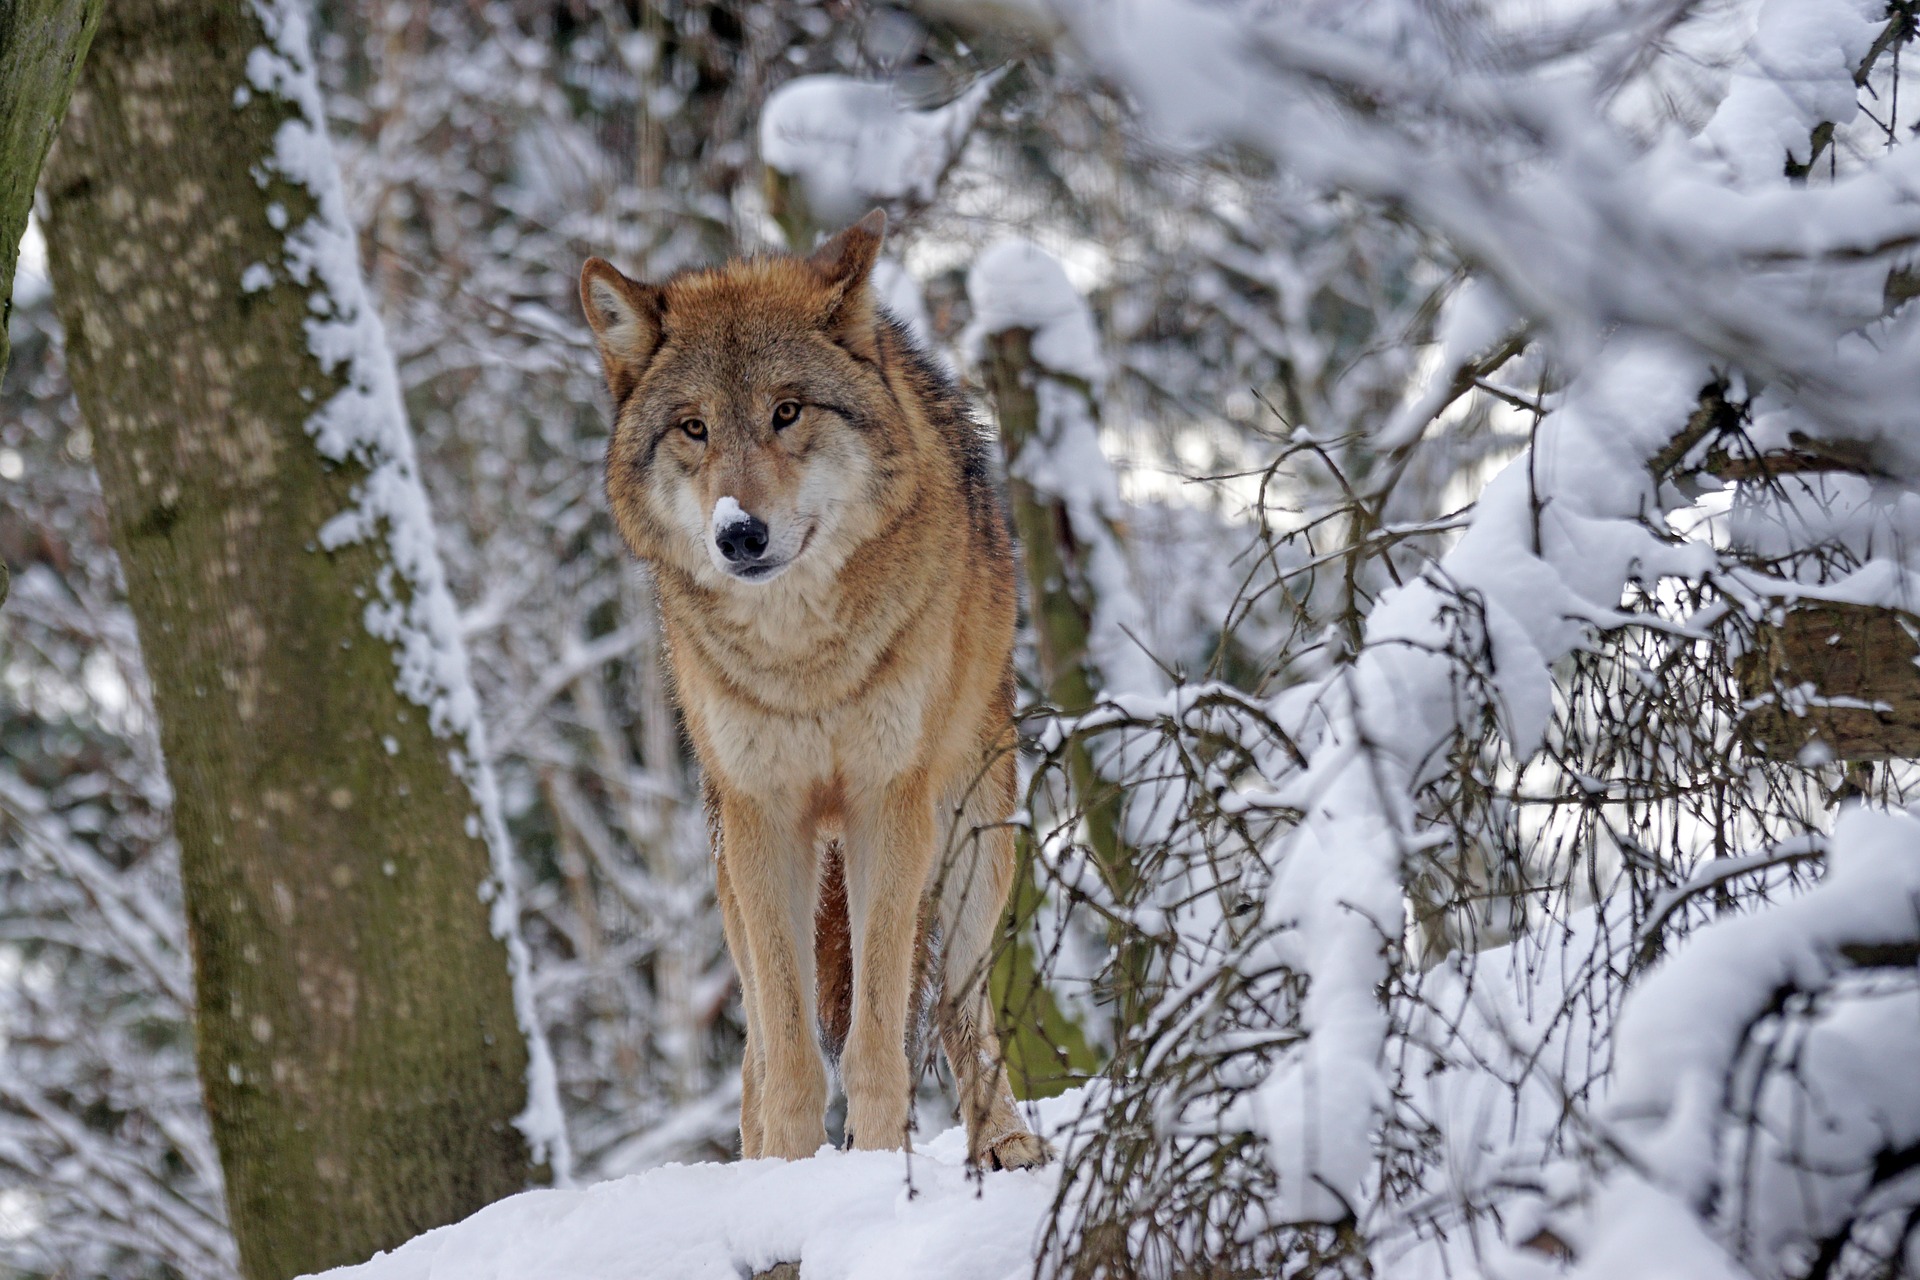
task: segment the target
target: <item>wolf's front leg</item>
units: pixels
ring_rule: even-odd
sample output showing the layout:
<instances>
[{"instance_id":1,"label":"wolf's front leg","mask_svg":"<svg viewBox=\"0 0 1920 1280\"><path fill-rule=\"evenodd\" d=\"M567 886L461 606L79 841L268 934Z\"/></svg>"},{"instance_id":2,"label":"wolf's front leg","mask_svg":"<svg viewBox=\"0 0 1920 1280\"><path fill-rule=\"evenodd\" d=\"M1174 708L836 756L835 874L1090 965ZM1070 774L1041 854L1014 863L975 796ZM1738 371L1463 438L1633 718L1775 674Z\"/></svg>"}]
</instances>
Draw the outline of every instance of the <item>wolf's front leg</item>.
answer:
<instances>
[{"instance_id":1,"label":"wolf's front leg","mask_svg":"<svg viewBox=\"0 0 1920 1280\"><path fill-rule=\"evenodd\" d=\"M849 812L845 856L850 931L855 944L852 1024L841 1068L848 1102L847 1125L854 1148L893 1149L907 1145L913 1087L905 1047L907 1013L916 965L920 904L934 855L932 802L924 776L916 774L889 783L870 796L859 797Z\"/></svg>"},{"instance_id":2,"label":"wolf's front leg","mask_svg":"<svg viewBox=\"0 0 1920 1280\"><path fill-rule=\"evenodd\" d=\"M748 1059L743 1067L743 1130L750 1126L758 1133L743 1132L743 1154L795 1159L811 1155L825 1142L826 1072L813 1032L815 986L812 926L817 886L814 847L798 820L803 806L721 791L725 876L737 913L727 929L750 1005ZM743 935L744 955L735 935Z\"/></svg>"},{"instance_id":3,"label":"wolf's front leg","mask_svg":"<svg viewBox=\"0 0 1920 1280\"><path fill-rule=\"evenodd\" d=\"M756 991L752 976L749 936L728 874L725 847L722 843L715 851L716 898L721 914L726 944L735 969L742 997L745 1033L741 1080L740 1126L742 1159L754 1159L762 1155L763 1140L760 1106L765 1070L762 1052L765 1036L760 1030Z\"/></svg>"}]
</instances>

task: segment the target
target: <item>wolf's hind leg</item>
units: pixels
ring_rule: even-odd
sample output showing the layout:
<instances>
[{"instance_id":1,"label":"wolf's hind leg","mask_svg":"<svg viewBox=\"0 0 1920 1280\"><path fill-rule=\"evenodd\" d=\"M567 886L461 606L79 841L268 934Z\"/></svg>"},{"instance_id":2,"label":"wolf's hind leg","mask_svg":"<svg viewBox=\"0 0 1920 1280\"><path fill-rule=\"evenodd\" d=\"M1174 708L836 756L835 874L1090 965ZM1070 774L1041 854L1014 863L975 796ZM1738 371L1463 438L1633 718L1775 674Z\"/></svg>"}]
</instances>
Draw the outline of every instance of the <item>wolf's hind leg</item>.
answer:
<instances>
[{"instance_id":1,"label":"wolf's hind leg","mask_svg":"<svg viewBox=\"0 0 1920 1280\"><path fill-rule=\"evenodd\" d=\"M1047 1164L1055 1153L1045 1140L1031 1133L1015 1106L996 1029L988 981L995 939L1011 886L1016 860L1013 831L1000 824L1012 806L1012 759L1004 761L1005 780L989 775L969 796L942 851L946 862L936 886L944 937L943 986L938 1013L942 1042L958 1087L961 1114L967 1127L969 1164L1000 1169L1026 1168Z\"/></svg>"},{"instance_id":2,"label":"wolf's hind leg","mask_svg":"<svg viewBox=\"0 0 1920 1280\"><path fill-rule=\"evenodd\" d=\"M824 842L820 856L820 884L814 922L818 1028L821 1044L831 1066L838 1070L849 1033L852 1011L853 963L842 843L834 839Z\"/></svg>"}]
</instances>

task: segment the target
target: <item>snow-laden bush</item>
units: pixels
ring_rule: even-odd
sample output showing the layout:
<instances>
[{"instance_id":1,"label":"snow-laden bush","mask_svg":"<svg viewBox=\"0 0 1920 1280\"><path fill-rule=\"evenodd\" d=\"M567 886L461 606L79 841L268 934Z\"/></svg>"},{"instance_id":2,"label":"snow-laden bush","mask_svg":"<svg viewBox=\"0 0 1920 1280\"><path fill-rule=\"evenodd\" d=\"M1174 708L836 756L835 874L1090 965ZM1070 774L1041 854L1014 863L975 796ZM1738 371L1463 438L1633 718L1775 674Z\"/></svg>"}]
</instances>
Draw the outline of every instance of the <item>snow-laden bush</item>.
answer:
<instances>
[{"instance_id":1,"label":"snow-laden bush","mask_svg":"<svg viewBox=\"0 0 1920 1280\"><path fill-rule=\"evenodd\" d=\"M1117 1034L1117 1054L1069 1158L1043 1265L1079 1275L1421 1273L1451 1263L1530 1272L1565 1257L1590 1274L1905 1274L1920 1258L1913 1124L1920 1087L1898 1068L1912 1031L1920 827L1896 808L1913 780L1905 763L1842 765L1820 745L1783 753L1755 730L1757 710L1807 694L1735 677L1798 600L1913 611L1916 340L1909 270L1920 210L1896 53L1913 35L1906 9L1849 3L1761 6L1697 128L1654 111L1660 65L1700 35L1686 6L1629 6L1533 24L1466 7L1239 5L1140 0L1056 6L1063 48L1133 94L1147 127L1176 149L1249 148L1304 188L1343 192L1423 228L1460 262L1427 381L1330 465L1344 495L1340 536L1281 572L1299 598L1338 601L1316 646L1292 653L1283 687L1251 692L1184 683L1152 699L1122 688L1048 740L1122 735L1133 771L1108 780L1156 814L1126 894L1080 868L1071 820L1051 833L1054 894L1097 909L1115 938L1109 973L1142 945L1154 952L1158 1002ZM1407 555L1388 509L1395 489L1457 398L1477 390L1523 413L1529 446L1487 480L1435 555ZM1793 500L1756 519L1781 466L1855 472L1848 502ZM1304 420L1277 456L1327 463L1327 437ZM1271 540L1300 545L1315 531L1271 502ZM1472 953L1511 940L1492 973ZM1876 806L1834 823L1845 796Z\"/></svg>"}]
</instances>

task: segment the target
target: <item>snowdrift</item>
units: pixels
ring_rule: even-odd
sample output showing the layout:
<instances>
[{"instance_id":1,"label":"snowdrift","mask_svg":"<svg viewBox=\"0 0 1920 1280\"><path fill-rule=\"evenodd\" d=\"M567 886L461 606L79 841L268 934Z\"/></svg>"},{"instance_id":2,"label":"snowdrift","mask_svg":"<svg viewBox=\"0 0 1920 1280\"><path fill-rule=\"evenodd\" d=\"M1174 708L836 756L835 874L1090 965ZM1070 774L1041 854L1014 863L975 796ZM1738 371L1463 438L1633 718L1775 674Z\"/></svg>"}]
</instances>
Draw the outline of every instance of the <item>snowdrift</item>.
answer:
<instances>
[{"instance_id":1,"label":"snowdrift","mask_svg":"<svg viewBox=\"0 0 1920 1280\"><path fill-rule=\"evenodd\" d=\"M1059 1168L971 1175L965 1167L965 1129L954 1126L911 1153L827 1151L802 1161L755 1160L721 1164L670 1165L582 1189L530 1191L491 1205L463 1222L435 1230L366 1263L324 1273L331 1280L737 1280L782 1262L801 1262L807 1280L1025 1280L1032 1271L1039 1233L1058 1186ZM1029 1120L1058 1143L1082 1106L1078 1093L1028 1107Z\"/></svg>"}]
</instances>

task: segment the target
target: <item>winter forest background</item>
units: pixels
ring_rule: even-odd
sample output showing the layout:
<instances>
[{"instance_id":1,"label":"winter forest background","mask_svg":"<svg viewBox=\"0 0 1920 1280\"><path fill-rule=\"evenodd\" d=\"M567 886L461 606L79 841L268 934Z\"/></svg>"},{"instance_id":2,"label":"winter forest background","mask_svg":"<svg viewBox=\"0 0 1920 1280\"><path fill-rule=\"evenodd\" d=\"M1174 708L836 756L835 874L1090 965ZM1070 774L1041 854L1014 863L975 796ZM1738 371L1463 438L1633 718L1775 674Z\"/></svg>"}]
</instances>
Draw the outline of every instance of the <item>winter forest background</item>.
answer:
<instances>
[{"instance_id":1,"label":"winter forest background","mask_svg":"<svg viewBox=\"0 0 1920 1280\"><path fill-rule=\"evenodd\" d=\"M315 291L367 290L413 434L317 443L329 467L417 470L452 606L437 644L465 655L478 706L434 728L484 752L504 829L467 831L509 864L534 1020L533 1087L558 1096L546 1173L582 1190L567 1213L510 1203L444 1245L454 1275L724 1275L799 1259L806 1275L1888 1277L1920 1275L1920 815L1920 496L1920 112L1901 72L1916 20L1911 0L1304 0L1009 0L997 3L321 3L260 8L277 67L252 86L325 113L312 223L358 253L311 248ZM878 203L892 218L881 282L890 305L960 374L1001 436L1030 595L1022 657L1029 863L996 975L1015 1074L1065 1155L1049 1173L961 1176L940 1073L925 1078L914 1201L895 1163L834 1155L765 1175L661 1166L732 1158L741 1024L716 912L697 779L670 705L647 583L621 551L599 489L608 409L574 287L590 253L646 280L735 253L802 248ZM0 555L13 577L0 617L0 1276L224 1279L241 1273L193 1046L194 1002L174 809L144 661L94 464L103 433L77 406L43 231L26 235L0 406ZM426 1252L401 1252L367 1276L425 1275Z\"/></svg>"}]
</instances>

